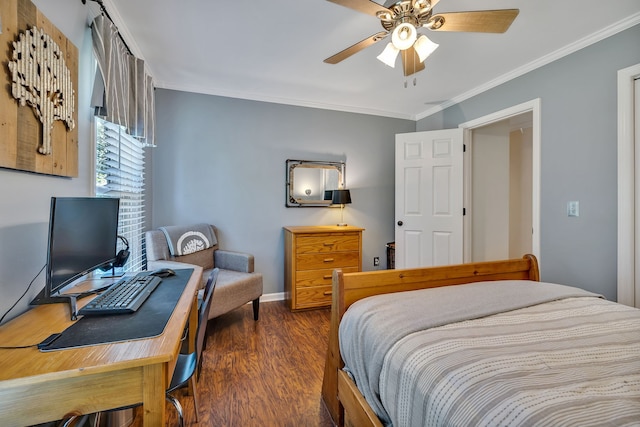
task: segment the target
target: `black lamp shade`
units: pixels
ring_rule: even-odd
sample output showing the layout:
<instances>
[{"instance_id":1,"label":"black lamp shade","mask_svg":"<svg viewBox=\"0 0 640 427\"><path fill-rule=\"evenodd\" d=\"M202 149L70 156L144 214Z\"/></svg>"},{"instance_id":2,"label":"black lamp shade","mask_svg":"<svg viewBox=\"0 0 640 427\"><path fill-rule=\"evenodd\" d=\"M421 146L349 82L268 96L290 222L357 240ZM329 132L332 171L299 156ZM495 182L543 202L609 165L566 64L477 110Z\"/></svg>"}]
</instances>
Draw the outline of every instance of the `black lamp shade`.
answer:
<instances>
[{"instance_id":1,"label":"black lamp shade","mask_svg":"<svg viewBox=\"0 0 640 427\"><path fill-rule=\"evenodd\" d=\"M344 190L333 190L332 195L332 204L350 204L351 202L350 190L346 189L342 189Z\"/></svg>"}]
</instances>

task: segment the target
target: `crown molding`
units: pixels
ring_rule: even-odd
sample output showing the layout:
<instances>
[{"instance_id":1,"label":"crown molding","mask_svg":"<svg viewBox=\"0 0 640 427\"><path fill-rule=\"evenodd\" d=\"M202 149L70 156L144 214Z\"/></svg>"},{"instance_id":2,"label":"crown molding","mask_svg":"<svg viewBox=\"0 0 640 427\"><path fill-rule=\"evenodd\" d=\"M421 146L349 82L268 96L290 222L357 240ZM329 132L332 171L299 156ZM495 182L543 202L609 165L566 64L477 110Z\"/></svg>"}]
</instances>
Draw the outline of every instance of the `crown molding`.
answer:
<instances>
[{"instance_id":1,"label":"crown molding","mask_svg":"<svg viewBox=\"0 0 640 427\"><path fill-rule=\"evenodd\" d=\"M167 82L155 81L154 83L156 88L196 93L201 94L256 101L312 108L353 113L411 120L415 121L415 116L410 114L405 114L394 111L379 110L339 104L320 103L297 99L271 96L262 94L256 94L239 91L233 91L226 89L207 87L192 85L172 84Z\"/></svg>"},{"instance_id":2,"label":"crown molding","mask_svg":"<svg viewBox=\"0 0 640 427\"><path fill-rule=\"evenodd\" d=\"M154 79L155 86L159 88L241 99L304 107L371 115L417 121L427 117L516 78L571 54L579 50L616 34L640 23L640 11L630 16L551 53L500 76L484 84L474 88L449 100L416 114L409 114L392 111L372 109L349 105L321 103L297 99L242 92L219 88L205 87L194 85L173 84L155 80L156 74L146 61L147 70ZM117 27L136 57L144 60L141 50L123 20L112 0L102 0Z\"/></svg>"},{"instance_id":3,"label":"crown molding","mask_svg":"<svg viewBox=\"0 0 640 427\"><path fill-rule=\"evenodd\" d=\"M393 111L370 109L354 106L313 102L297 99L271 96L244 92L218 88L206 87L195 85L174 84L157 80L153 69L145 59L139 46L136 44L135 39L129 30L112 0L102 0L117 28L136 57L145 60L147 71L154 79L154 86L158 88L233 98L272 103L345 112L411 120L415 121L415 115L411 114L406 114Z\"/></svg>"},{"instance_id":4,"label":"crown molding","mask_svg":"<svg viewBox=\"0 0 640 427\"><path fill-rule=\"evenodd\" d=\"M557 60L623 31L640 23L640 12L639 12L592 34L527 64L475 88L416 115L416 120L422 119L484 92Z\"/></svg>"}]
</instances>

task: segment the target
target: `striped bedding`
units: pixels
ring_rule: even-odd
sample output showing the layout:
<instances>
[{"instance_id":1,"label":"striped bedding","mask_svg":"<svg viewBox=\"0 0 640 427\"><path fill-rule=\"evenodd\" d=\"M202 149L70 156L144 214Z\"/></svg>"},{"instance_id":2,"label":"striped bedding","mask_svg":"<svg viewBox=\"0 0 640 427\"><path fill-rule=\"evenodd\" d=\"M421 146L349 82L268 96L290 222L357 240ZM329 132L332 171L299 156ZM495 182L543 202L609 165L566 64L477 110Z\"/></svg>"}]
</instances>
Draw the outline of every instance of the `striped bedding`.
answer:
<instances>
[{"instance_id":1,"label":"striped bedding","mask_svg":"<svg viewBox=\"0 0 640 427\"><path fill-rule=\"evenodd\" d=\"M545 283L521 281L481 282L481 283L383 295L365 299L351 306L342 320L340 330L341 351L345 366L372 408L386 425L401 426L569 426L640 425L640 310L613 303L580 289Z\"/></svg>"}]
</instances>

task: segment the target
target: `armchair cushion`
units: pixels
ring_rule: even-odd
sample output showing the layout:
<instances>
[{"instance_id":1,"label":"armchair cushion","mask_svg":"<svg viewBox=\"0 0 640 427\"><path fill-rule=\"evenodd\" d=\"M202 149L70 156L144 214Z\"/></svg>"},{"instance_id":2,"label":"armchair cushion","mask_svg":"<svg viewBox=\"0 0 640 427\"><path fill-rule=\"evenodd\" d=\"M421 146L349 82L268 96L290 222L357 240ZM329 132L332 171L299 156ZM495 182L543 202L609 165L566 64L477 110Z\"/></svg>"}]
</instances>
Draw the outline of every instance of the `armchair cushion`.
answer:
<instances>
[{"instance_id":1,"label":"armchair cushion","mask_svg":"<svg viewBox=\"0 0 640 427\"><path fill-rule=\"evenodd\" d=\"M184 263L199 265L206 271L212 270L215 266L214 262L214 258L215 248L210 248L178 257L171 257L172 260ZM205 276L208 277L208 274Z\"/></svg>"},{"instance_id":2,"label":"armchair cushion","mask_svg":"<svg viewBox=\"0 0 640 427\"><path fill-rule=\"evenodd\" d=\"M215 293L214 293L216 300L212 305L209 315L209 319L212 319L237 308L248 302L258 299L262 294L263 290L262 275L257 273L252 273L248 274L231 270L221 270L219 274Z\"/></svg>"}]
</instances>

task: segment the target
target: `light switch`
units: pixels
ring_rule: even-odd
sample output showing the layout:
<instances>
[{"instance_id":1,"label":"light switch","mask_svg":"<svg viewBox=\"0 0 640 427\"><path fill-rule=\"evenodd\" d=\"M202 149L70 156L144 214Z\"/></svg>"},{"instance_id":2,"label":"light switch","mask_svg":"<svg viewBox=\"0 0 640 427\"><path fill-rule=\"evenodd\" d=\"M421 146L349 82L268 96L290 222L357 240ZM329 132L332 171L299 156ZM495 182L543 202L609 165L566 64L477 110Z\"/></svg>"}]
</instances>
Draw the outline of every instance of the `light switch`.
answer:
<instances>
[{"instance_id":1,"label":"light switch","mask_svg":"<svg viewBox=\"0 0 640 427\"><path fill-rule=\"evenodd\" d=\"M579 215L579 202L577 201L569 201L567 204L567 216L570 217L578 217Z\"/></svg>"}]
</instances>

